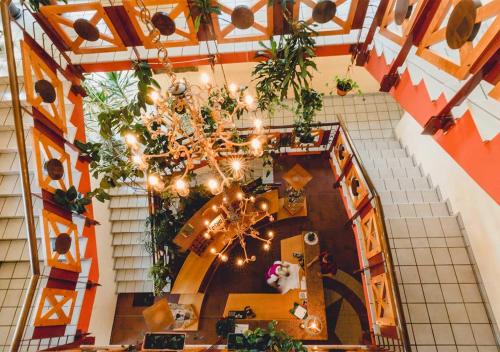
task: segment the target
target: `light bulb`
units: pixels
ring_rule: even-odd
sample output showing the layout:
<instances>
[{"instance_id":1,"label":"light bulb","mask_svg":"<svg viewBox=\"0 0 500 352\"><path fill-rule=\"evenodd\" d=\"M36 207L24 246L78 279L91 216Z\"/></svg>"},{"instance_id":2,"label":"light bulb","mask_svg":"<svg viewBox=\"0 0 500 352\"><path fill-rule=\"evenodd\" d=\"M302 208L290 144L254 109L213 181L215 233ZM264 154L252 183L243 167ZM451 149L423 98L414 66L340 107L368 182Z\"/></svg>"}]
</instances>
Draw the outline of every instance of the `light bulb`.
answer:
<instances>
[{"instance_id":1,"label":"light bulb","mask_svg":"<svg viewBox=\"0 0 500 352\"><path fill-rule=\"evenodd\" d=\"M236 196L238 200L242 200L243 198L243 194L240 192L238 192Z\"/></svg>"},{"instance_id":2,"label":"light bulb","mask_svg":"<svg viewBox=\"0 0 500 352\"><path fill-rule=\"evenodd\" d=\"M240 171L242 167L242 164L240 160L236 159L231 162L231 168L236 172Z\"/></svg>"},{"instance_id":3,"label":"light bulb","mask_svg":"<svg viewBox=\"0 0 500 352\"><path fill-rule=\"evenodd\" d=\"M217 211L217 206L216 205L212 205L212 209L213 211Z\"/></svg>"},{"instance_id":4,"label":"light bulb","mask_svg":"<svg viewBox=\"0 0 500 352\"><path fill-rule=\"evenodd\" d=\"M254 99L252 95L248 94L246 96L245 94L244 100L245 104L250 106L251 105L254 103Z\"/></svg>"},{"instance_id":5,"label":"light bulb","mask_svg":"<svg viewBox=\"0 0 500 352\"><path fill-rule=\"evenodd\" d=\"M159 185L160 181L161 180L157 177L159 176L154 175L150 175L148 178L148 182L151 186L155 187L155 186Z\"/></svg>"},{"instance_id":6,"label":"light bulb","mask_svg":"<svg viewBox=\"0 0 500 352\"><path fill-rule=\"evenodd\" d=\"M205 220L204 221L204 225L208 227L210 225L210 221L207 219Z\"/></svg>"},{"instance_id":7,"label":"light bulb","mask_svg":"<svg viewBox=\"0 0 500 352\"><path fill-rule=\"evenodd\" d=\"M211 235L207 232L206 231L203 235L205 239L210 239L211 237Z\"/></svg>"},{"instance_id":8,"label":"light bulb","mask_svg":"<svg viewBox=\"0 0 500 352\"><path fill-rule=\"evenodd\" d=\"M135 135L131 134L126 134L125 136L125 140L128 145L133 146L137 144L137 139Z\"/></svg>"},{"instance_id":9,"label":"light bulb","mask_svg":"<svg viewBox=\"0 0 500 352\"><path fill-rule=\"evenodd\" d=\"M149 94L149 95L151 99L154 102L152 103L157 103L160 98L160 93L158 91L154 90Z\"/></svg>"},{"instance_id":10,"label":"light bulb","mask_svg":"<svg viewBox=\"0 0 500 352\"><path fill-rule=\"evenodd\" d=\"M210 76L206 73L202 73L201 75L201 79L202 83L206 85L207 84L210 82Z\"/></svg>"},{"instance_id":11,"label":"light bulb","mask_svg":"<svg viewBox=\"0 0 500 352\"><path fill-rule=\"evenodd\" d=\"M238 88L237 84L233 83L230 83L228 89L229 87L229 90L230 92L235 93L238 89Z\"/></svg>"},{"instance_id":12,"label":"light bulb","mask_svg":"<svg viewBox=\"0 0 500 352\"><path fill-rule=\"evenodd\" d=\"M238 266L242 266L244 263L243 259L239 258L240 259L237 259L236 263Z\"/></svg>"},{"instance_id":13,"label":"light bulb","mask_svg":"<svg viewBox=\"0 0 500 352\"><path fill-rule=\"evenodd\" d=\"M269 243L265 243L263 246L264 250L268 251L270 248L270 247Z\"/></svg>"},{"instance_id":14,"label":"light bulb","mask_svg":"<svg viewBox=\"0 0 500 352\"><path fill-rule=\"evenodd\" d=\"M273 238L274 236L274 232L273 231L269 231L267 234L269 238Z\"/></svg>"},{"instance_id":15,"label":"light bulb","mask_svg":"<svg viewBox=\"0 0 500 352\"><path fill-rule=\"evenodd\" d=\"M256 129L261 129L263 124L262 120L258 118L254 120L254 125Z\"/></svg>"},{"instance_id":16,"label":"light bulb","mask_svg":"<svg viewBox=\"0 0 500 352\"><path fill-rule=\"evenodd\" d=\"M215 194L219 193L220 189L219 188L219 182L215 179L209 179L207 183L207 185L211 193L215 195Z\"/></svg>"},{"instance_id":17,"label":"light bulb","mask_svg":"<svg viewBox=\"0 0 500 352\"><path fill-rule=\"evenodd\" d=\"M251 140L251 147L254 149L261 149L262 146L260 140L257 138L255 138Z\"/></svg>"},{"instance_id":18,"label":"light bulb","mask_svg":"<svg viewBox=\"0 0 500 352\"><path fill-rule=\"evenodd\" d=\"M135 164L140 165L142 164L142 157L139 155L133 155L132 160Z\"/></svg>"},{"instance_id":19,"label":"light bulb","mask_svg":"<svg viewBox=\"0 0 500 352\"><path fill-rule=\"evenodd\" d=\"M221 261L226 262L227 262L228 258L228 256L224 254L220 256Z\"/></svg>"},{"instance_id":20,"label":"light bulb","mask_svg":"<svg viewBox=\"0 0 500 352\"><path fill-rule=\"evenodd\" d=\"M189 188L187 182L185 181L181 178L180 178L176 180L174 184L176 191L179 195L179 196L184 197L188 195L189 193Z\"/></svg>"},{"instance_id":21,"label":"light bulb","mask_svg":"<svg viewBox=\"0 0 500 352\"><path fill-rule=\"evenodd\" d=\"M216 250L213 246L211 249L210 247L210 253L215 254L216 254Z\"/></svg>"},{"instance_id":22,"label":"light bulb","mask_svg":"<svg viewBox=\"0 0 500 352\"><path fill-rule=\"evenodd\" d=\"M263 204L262 202L261 208L264 212L265 211L268 209L268 204L264 202Z\"/></svg>"}]
</instances>

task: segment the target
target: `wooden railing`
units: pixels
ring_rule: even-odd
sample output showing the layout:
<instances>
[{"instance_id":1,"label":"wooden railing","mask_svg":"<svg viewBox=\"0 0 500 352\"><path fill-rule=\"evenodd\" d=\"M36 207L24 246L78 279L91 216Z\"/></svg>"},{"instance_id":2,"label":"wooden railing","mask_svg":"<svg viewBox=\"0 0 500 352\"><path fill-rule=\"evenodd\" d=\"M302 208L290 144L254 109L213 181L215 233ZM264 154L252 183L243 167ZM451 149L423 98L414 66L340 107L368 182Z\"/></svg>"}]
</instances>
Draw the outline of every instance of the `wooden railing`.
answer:
<instances>
[{"instance_id":1,"label":"wooden railing","mask_svg":"<svg viewBox=\"0 0 500 352\"><path fill-rule=\"evenodd\" d=\"M340 115L338 115L339 128L334 137L333 148L331 155L332 167L337 177L336 185L342 192L347 210L351 214L347 225L352 226L357 236L361 269L363 280L369 300L370 320L374 341L377 346L393 351L410 351L408 334L406 326L389 243L382 204L378 193L366 170L363 165L355 146Z\"/></svg>"}]
</instances>

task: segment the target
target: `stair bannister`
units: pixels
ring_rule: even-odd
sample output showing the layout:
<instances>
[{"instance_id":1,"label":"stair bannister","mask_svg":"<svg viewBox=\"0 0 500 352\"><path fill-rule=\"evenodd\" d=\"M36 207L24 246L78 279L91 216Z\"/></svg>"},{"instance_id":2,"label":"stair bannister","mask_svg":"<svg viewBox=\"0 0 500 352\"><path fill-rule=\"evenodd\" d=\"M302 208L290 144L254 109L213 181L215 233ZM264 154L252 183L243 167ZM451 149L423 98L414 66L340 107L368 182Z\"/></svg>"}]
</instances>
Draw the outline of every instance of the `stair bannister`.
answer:
<instances>
[{"instance_id":1,"label":"stair bannister","mask_svg":"<svg viewBox=\"0 0 500 352\"><path fill-rule=\"evenodd\" d=\"M378 238L380 242L380 251L378 254L382 256L381 262L376 265L364 267L359 270L365 272L380 264L384 264L385 274L385 279L382 283L382 286L386 285L393 300L389 299L389 304L393 303L395 327L397 331L397 335L400 342L397 346L395 340L384 336L378 336L381 338L377 342L378 347L386 348L393 351L397 351L396 347L400 347L406 352L410 351L409 337L407 329L400 296L399 288L397 284L394 266L391 252L389 242L382 204L378 193L359 156L359 154L344 122L342 116L337 114L340 127L337 133L341 134L351 154L347 158L343 168L339 165L340 171L339 178L334 186L341 186L342 183L348 184L346 178L349 171L346 171L349 167L358 169L361 177L366 182L367 193L365 197L360 201L358 206L354 208L351 219L347 225L353 225L357 219L360 219L362 214L366 214L367 204L371 205L379 227L377 228ZM365 284L368 291L372 284L379 284L371 280ZM368 304L372 310L372 305ZM373 324L378 324L374 320ZM338 134L335 138L339 138ZM363 231L361 227L359 231Z\"/></svg>"}]
</instances>

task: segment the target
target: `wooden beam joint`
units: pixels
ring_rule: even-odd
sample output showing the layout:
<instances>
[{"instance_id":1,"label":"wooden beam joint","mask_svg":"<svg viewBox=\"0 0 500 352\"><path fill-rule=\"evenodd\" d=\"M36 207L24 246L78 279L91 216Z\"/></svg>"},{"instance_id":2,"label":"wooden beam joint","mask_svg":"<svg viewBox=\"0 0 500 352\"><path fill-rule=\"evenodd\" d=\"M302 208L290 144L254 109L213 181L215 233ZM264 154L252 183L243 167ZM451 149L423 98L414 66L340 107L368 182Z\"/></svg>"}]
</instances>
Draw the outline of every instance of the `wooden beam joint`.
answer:
<instances>
[{"instance_id":1,"label":"wooden beam joint","mask_svg":"<svg viewBox=\"0 0 500 352\"><path fill-rule=\"evenodd\" d=\"M397 72L393 72L395 73L389 73L383 76L382 80L381 81L381 85L379 91L384 92L389 92L393 86L395 86L399 80L400 76Z\"/></svg>"}]
</instances>

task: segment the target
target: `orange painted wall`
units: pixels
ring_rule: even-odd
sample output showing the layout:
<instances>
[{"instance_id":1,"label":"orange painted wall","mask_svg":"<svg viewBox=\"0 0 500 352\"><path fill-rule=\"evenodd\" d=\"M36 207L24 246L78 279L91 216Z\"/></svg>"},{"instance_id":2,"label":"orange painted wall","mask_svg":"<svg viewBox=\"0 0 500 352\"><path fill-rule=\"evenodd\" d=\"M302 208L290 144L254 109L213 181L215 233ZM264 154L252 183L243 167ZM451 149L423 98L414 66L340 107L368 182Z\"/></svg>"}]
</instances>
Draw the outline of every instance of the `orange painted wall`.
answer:
<instances>
[{"instance_id":1,"label":"orange painted wall","mask_svg":"<svg viewBox=\"0 0 500 352\"><path fill-rule=\"evenodd\" d=\"M475 125L470 110L457 120L455 125L445 133L439 132L432 137L464 170L471 178L495 200L500 205L500 139L498 135L491 141L483 142ZM443 94L436 101L432 101L428 93L426 84L422 81L414 86L406 69L401 76L397 85L391 89L390 93L407 112L422 126L447 103ZM380 81L389 68L384 56L378 56L373 49L365 66L375 79Z\"/></svg>"}]
</instances>

